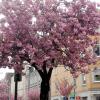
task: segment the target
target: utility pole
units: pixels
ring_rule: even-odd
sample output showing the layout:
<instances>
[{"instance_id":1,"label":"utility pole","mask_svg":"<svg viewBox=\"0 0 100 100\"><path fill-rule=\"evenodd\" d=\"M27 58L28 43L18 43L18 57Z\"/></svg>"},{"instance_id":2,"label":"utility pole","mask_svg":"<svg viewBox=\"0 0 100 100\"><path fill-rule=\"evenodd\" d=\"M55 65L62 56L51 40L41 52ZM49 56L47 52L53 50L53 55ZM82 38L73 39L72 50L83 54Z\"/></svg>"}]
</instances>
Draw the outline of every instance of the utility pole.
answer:
<instances>
[{"instance_id":1,"label":"utility pole","mask_svg":"<svg viewBox=\"0 0 100 100\"><path fill-rule=\"evenodd\" d=\"M74 78L74 100L77 100L75 99L76 97L76 78Z\"/></svg>"},{"instance_id":2,"label":"utility pole","mask_svg":"<svg viewBox=\"0 0 100 100\"><path fill-rule=\"evenodd\" d=\"M18 85L18 81L16 79L15 84L15 98L13 99L17 100L17 91Z\"/></svg>"},{"instance_id":3,"label":"utility pole","mask_svg":"<svg viewBox=\"0 0 100 100\"><path fill-rule=\"evenodd\" d=\"M17 88L18 90L18 81L21 81L22 78L20 73L15 72L14 78L15 84L15 95L14 100L17 100L18 95L17 97L18 93L16 92L18 92Z\"/></svg>"}]
</instances>

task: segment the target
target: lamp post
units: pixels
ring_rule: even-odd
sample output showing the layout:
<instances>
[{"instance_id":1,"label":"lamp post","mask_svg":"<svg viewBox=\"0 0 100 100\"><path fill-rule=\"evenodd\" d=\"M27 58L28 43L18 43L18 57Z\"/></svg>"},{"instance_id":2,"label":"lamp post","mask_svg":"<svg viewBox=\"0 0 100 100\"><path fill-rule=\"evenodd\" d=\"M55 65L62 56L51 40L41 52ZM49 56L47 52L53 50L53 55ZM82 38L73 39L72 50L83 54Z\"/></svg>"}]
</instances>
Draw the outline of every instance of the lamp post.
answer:
<instances>
[{"instance_id":1,"label":"lamp post","mask_svg":"<svg viewBox=\"0 0 100 100\"><path fill-rule=\"evenodd\" d=\"M18 85L18 81L16 79L15 84L15 98L13 99L17 100L17 91Z\"/></svg>"},{"instance_id":2,"label":"lamp post","mask_svg":"<svg viewBox=\"0 0 100 100\"><path fill-rule=\"evenodd\" d=\"M14 100L17 100L17 96L18 98L17 93L18 85L18 81L21 81L22 77L20 76L22 75L16 72L15 73L14 77L15 85L15 95Z\"/></svg>"},{"instance_id":3,"label":"lamp post","mask_svg":"<svg viewBox=\"0 0 100 100\"><path fill-rule=\"evenodd\" d=\"M76 96L76 78L74 78L74 100L75 100Z\"/></svg>"}]
</instances>

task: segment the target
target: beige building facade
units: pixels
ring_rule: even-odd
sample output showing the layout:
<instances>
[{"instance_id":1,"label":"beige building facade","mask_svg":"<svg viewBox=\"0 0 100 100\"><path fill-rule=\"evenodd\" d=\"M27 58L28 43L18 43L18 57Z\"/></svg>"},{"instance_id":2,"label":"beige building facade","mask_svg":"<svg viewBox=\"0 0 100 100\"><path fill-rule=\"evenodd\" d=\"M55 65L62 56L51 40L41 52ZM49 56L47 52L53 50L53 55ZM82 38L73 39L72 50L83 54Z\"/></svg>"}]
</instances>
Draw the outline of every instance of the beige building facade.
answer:
<instances>
[{"instance_id":1,"label":"beige building facade","mask_svg":"<svg viewBox=\"0 0 100 100\"><path fill-rule=\"evenodd\" d=\"M63 67L58 67L53 70L51 81L51 100L63 100L62 97L59 92L56 88L56 83L63 80L64 79L68 81L69 83L74 85L74 87L70 95L69 96L69 100L74 100L74 95L76 98L76 100L100 100L100 61L98 61L95 65L91 65L90 68L91 69L89 73L84 75L85 74L80 74L78 78L76 79L74 79L68 70L67 70Z\"/></svg>"}]
</instances>

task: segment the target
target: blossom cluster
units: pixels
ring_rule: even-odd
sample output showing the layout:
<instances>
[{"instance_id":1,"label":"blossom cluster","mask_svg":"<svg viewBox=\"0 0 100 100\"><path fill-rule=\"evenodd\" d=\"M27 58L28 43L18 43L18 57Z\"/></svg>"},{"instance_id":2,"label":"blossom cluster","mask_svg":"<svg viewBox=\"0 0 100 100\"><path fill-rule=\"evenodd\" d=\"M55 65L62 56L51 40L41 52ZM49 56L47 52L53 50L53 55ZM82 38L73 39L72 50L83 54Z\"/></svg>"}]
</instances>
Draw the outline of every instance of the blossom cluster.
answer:
<instances>
[{"instance_id":1,"label":"blossom cluster","mask_svg":"<svg viewBox=\"0 0 100 100\"><path fill-rule=\"evenodd\" d=\"M40 69L42 68L44 60L45 61L47 61L47 67L51 67L55 65L57 66L58 64L63 65L67 67L71 70L71 73L77 76L79 71L83 73L87 73L88 71L88 65L95 62L95 57L93 53L88 49L94 46L94 42L91 40L90 36L93 36L100 35L98 31L96 30L99 28L100 24L100 13L96 6L98 5L87 0L72 0L71 2L67 2L66 0L59 1L61 0L3 0L0 4L1 8L0 9L0 14L4 17L0 19L0 67L4 67L8 66L10 68L14 68L17 72L21 72L23 70L23 66L22 65L23 61L27 61L31 64L36 63ZM52 59L54 59L54 63L52 63Z\"/></svg>"}]
</instances>

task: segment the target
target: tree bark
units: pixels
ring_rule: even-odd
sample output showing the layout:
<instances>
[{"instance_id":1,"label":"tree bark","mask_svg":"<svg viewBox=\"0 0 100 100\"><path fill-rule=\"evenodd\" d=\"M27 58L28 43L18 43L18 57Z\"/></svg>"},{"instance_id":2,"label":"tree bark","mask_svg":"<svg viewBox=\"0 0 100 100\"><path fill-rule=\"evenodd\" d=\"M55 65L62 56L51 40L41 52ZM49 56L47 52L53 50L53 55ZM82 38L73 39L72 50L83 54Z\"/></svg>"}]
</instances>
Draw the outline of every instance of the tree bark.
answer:
<instances>
[{"instance_id":1,"label":"tree bark","mask_svg":"<svg viewBox=\"0 0 100 100\"><path fill-rule=\"evenodd\" d=\"M50 85L45 82L45 84L42 80L41 85L40 98L40 100L48 100L49 98L49 89Z\"/></svg>"},{"instance_id":2,"label":"tree bark","mask_svg":"<svg viewBox=\"0 0 100 100\"><path fill-rule=\"evenodd\" d=\"M42 80L41 85L40 96L40 100L49 100L49 96L50 86L50 82L49 84L51 76L53 68L49 68L49 70L47 73L46 67L46 63L44 63L43 68L43 70L39 70L36 65L37 64L32 64L33 68L34 66L35 68L38 72Z\"/></svg>"},{"instance_id":3,"label":"tree bark","mask_svg":"<svg viewBox=\"0 0 100 100\"><path fill-rule=\"evenodd\" d=\"M48 61L44 61L43 66L42 65L43 70L38 69L38 68L36 64L37 63L34 63L30 66L33 66L38 72L42 80L41 85L40 98L40 100L48 100L49 98L50 84L49 83L50 81L53 68L49 68L49 70L47 73L46 66L46 62ZM23 62L25 60L29 62L30 64L30 60L31 60L28 55L26 51L26 53L23 57L19 57L22 59ZM52 58L51 62L54 66L55 60L56 59L53 59Z\"/></svg>"}]
</instances>

